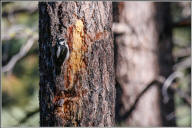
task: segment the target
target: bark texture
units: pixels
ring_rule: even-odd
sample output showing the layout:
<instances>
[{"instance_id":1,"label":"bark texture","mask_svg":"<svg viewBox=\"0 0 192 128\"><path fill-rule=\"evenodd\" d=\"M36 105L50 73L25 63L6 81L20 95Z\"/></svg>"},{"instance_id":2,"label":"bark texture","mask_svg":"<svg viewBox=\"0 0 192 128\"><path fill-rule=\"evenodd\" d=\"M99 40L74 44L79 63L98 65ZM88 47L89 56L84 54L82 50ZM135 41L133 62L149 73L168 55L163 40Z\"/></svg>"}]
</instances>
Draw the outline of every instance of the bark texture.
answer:
<instances>
[{"instance_id":1,"label":"bark texture","mask_svg":"<svg viewBox=\"0 0 192 128\"><path fill-rule=\"evenodd\" d=\"M53 2L51 3L39 3L39 48L40 52L39 59L40 81L40 90L39 94L40 106L40 125L43 126L114 126L114 118L115 86L115 82L113 40L111 28L112 26L112 2ZM53 49L56 43L56 38L61 37L67 39L70 51L70 55L68 60L61 67L61 74L56 75L55 71L54 56L54 51Z\"/></svg>"},{"instance_id":2,"label":"bark texture","mask_svg":"<svg viewBox=\"0 0 192 128\"><path fill-rule=\"evenodd\" d=\"M116 76L117 83L116 110L116 120L118 123L124 122L126 123L122 125L131 126L159 126L164 125L164 118L170 111L174 111L172 102L168 106L160 104L161 98L160 93L160 89L156 86L148 86L148 84L155 80L159 75L168 76L170 72L172 62L171 53L171 30L169 26L170 19L169 10L167 10L168 6L164 4L155 3L149 2L121 2L119 3L114 3L114 10L118 10L118 14L116 11L114 14L114 22L116 22L113 29L116 32L115 37L115 48ZM163 112L163 115L160 113Z\"/></svg>"}]
</instances>

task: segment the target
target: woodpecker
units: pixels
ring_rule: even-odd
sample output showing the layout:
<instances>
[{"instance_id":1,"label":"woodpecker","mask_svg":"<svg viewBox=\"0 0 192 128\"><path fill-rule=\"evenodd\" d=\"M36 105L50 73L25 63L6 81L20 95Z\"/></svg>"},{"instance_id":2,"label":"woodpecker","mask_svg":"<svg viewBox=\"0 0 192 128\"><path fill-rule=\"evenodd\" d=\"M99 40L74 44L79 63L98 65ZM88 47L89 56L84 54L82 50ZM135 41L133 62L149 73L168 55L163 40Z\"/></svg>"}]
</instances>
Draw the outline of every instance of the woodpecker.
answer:
<instances>
[{"instance_id":1,"label":"woodpecker","mask_svg":"<svg viewBox=\"0 0 192 128\"><path fill-rule=\"evenodd\" d=\"M55 46L55 59L56 71L57 73L60 72L60 69L63 64L68 60L69 56L69 48L67 42L67 40L62 38L59 39L58 38Z\"/></svg>"}]
</instances>

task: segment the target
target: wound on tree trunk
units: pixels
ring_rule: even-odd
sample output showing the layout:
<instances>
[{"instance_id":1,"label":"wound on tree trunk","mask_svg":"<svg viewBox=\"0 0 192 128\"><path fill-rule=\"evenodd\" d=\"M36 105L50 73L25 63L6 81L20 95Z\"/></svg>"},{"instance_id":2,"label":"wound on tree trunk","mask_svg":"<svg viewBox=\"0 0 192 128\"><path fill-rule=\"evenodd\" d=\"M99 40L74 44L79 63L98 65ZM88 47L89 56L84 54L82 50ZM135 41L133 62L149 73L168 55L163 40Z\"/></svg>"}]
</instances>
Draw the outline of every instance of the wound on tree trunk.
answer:
<instances>
[{"instance_id":1,"label":"wound on tree trunk","mask_svg":"<svg viewBox=\"0 0 192 128\"><path fill-rule=\"evenodd\" d=\"M114 111L115 89L114 61L113 42L111 27L112 27L112 2L62 2L42 3L39 3L39 60L40 82L40 89L39 93L40 107L40 125L43 126L114 126ZM70 53L69 58L60 68L61 69L60 74L55 74L54 54L55 54L53 49L56 44L56 40L61 37L67 39L67 44L68 44Z\"/></svg>"}]
</instances>

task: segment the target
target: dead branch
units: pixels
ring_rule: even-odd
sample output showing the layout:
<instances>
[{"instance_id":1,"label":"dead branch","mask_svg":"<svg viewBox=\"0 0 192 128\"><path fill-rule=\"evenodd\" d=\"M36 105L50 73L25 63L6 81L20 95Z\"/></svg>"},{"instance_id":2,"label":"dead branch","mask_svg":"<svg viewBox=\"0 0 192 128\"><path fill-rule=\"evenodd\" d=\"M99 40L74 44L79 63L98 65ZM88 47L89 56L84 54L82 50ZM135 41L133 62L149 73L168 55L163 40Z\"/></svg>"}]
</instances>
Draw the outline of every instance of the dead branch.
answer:
<instances>
[{"instance_id":1,"label":"dead branch","mask_svg":"<svg viewBox=\"0 0 192 128\"><path fill-rule=\"evenodd\" d=\"M186 68L191 67L191 56L188 57L184 59L183 58L183 62L182 60L181 62L174 65L173 69L177 70L181 70L186 69Z\"/></svg>"},{"instance_id":2,"label":"dead branch","mask_svg":"<svg viewBox=\"0 0 192 128\"><path fill-rule=\"evenodd\" d=\"M11 16L16 15L22 13L26 13L33 14L37 12L38 10L37 6L33 5L35 6L31 6L30 8L26 6L27 7L21 7L17 8L19 7L13 9L9 11L5 11L2 13L2 17L9 17L11 14Z\"/></svg>"},{"instance_id":3,"label":"dead branch","mask_svg":"<svg viewBox=\"0 0 192 128\"><path fill-rule=\"evenodd\" d=\"M27 37L33 33L37 28L35 27L32 31L31 28L28 28L23 25L13 25L9 28L5 28L1 31L3 31L1 38L2 36L2 40L9 40L16 37L17 38L22 38Z\"/></svg>"},{"instance_id":4,"label":"dead branch","mask_svg":"<svg viewBox=\"0 0 192 128\"><path fill-rule=\"evenodd\" d=\"M130 28L127 24L121 23L113 23L112 30L113 32L118 34L131 33L131 29Z\"/></svg>"},{"instance_id":5,"label":"dead branch","mask_svg":"<svg viewBox=\"0 0 192 128\"><path fill-rule=\"evenodd\" d=\"M12 38L13 35L17 35L19 33L24 31L25 27L22 25L14 25L9 28L10 29L7 28L8 31L4 30L3 31L2 36L2 40L10 40L8 39Z\"/></svg>"},{"instance_id":6,"label":"dead branch","mask_svg":"<svg viewBox=\"0 0 192 128\"><path fill-rule=\"evenodd\" d=\"M15 66L16 62L26 55L31 48L34 43L38 38L38 36L39 35L35 34L30 38L29 39L26 44L23 45L20 49L19 53L13 56L11 59L8 63L8 64L2 67L2 72L6 72L11 71L14 66Z\"/></svg>"},{"instance_id":7,"label":"dead branch","mask_svg":"<svg viewBox=\"0 0 192 128\"><path fill-rule=\"evenodd\" d=\"M149 88L156 84L160 84L160 82L164 81L164 78L163 77L159 77L158 80L155 80L148 84L143 90L137 97L134 103L127 112L126 111L124 115L120 117L122 121L124 119L125 119L129 117L136 107L140 99L147 91L148 89L149 91Z\"/></svg>"},{"instance_id":8,"label":"dead branch","mask_svg":"<svg viewBox=\"0 0 192 128\"><path fill-rule=\"evenodd\" d=\"M124 112L126 113L119 118L123 119L128 118L134 110L136 107L139 101L143 95L144 94L148 91L146 90L149 90L150 87L155 85L162 86L163 82L165 85L166 80L167 81L169 81L169 86L168 86L167 90L169 88L171 90L178 94L182 100L186 103L187 103L187 105L191 106L191 100L190 96L189 96L184 92L181 90L177 88L175 88L171 86L170 85L171 84L170 81L173 82L174 81L169 79L173 78L171 79L175 78L178 75L179 74L175 73L174 74L177 74L177 75L174 75L175 76L175 77L173 77L173 75L173 74L171 74L169 78L168 76L168 80L164 77L160 76L156 78L158 79L151 81L153 82L149 83L137 97L134 103L127 112ZM166 82L166 86L168 85Z\"/></svg>"},{"instance_id":9,"label":"dead branch","mask_svg":"<svg viewBox=\"0 0 192 128\"><path fill-rule=\"evenodd\" d=\"M39 112L39 108L36 108L36 109L32 111L27 113L25 117L19 121L19 124L25 123L28 119L34 115Z\"/></svg>"},{"instance_id":10,"label":"dead branch","mask_svg":"<svg viewBox=\"0 0 192 128\"><path fill-rule=\"evenodd\" d=\"M184 75L180 72L173 72L165 81L162 87L163 102L166 104L166 102L167 104L169 100L168 91L167 93L168 88L172 85L174 79L179 78L177 77L181 77Z\"/></svg>"},{"instance_id":11,"label":"dead branch","mask_svg":"<svg viewBox=\"0 0 192 128\"><path fill-rule=\"evenodd\" d=\"M189 47L185 48L182 48L173 53L173 56L177 58L181 57L190 56L191 54L191 48Z\"/></svg>"}]
</instances>

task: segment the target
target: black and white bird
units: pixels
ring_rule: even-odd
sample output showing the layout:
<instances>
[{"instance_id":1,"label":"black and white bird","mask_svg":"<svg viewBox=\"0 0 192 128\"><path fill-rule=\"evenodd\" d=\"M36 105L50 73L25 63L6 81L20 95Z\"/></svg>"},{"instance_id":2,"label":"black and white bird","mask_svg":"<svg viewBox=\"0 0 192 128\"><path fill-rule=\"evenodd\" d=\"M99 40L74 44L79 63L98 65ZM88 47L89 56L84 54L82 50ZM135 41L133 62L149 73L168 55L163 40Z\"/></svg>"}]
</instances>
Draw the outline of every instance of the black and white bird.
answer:
<instances>
[{"instance_id":1,"label":"black and white bird","mask_svg":"<svg viewBox=\"0 0 192 128\"><path fill-rule=\"evenodd\" d=\"M57 40L55 47L55 59L56 69L60 69L61 66L68 60L69 56L69 48L67 42L67 40L62 38L61 38Z\"/></svg>"}]
</instances>

